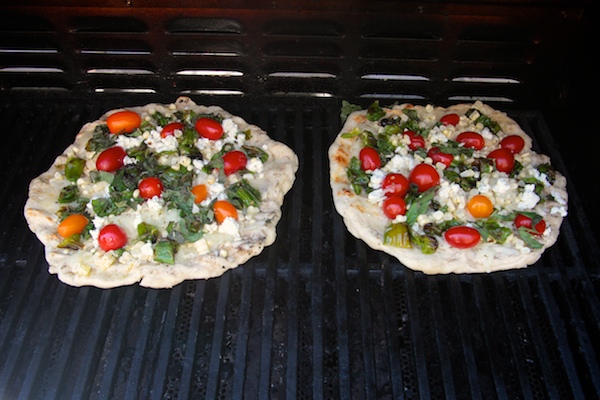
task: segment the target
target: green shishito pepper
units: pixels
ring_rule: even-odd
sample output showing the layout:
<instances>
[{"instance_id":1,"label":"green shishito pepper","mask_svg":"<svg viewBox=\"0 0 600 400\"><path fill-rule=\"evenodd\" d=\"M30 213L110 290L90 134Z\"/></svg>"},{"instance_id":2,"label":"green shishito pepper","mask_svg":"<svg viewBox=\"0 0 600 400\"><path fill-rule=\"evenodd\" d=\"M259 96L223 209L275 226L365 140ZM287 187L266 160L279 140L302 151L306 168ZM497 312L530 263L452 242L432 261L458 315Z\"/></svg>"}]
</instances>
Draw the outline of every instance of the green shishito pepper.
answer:
<instances>
[{"instance_id":1,"label":"green shishito pepper","mask_svg":"<svg viewBox=\"0 0 600 400\"><path fill-rule=\"evenodd\" d=\"M384 232L384 244L395 247L404 248L412 248L409 231L407 225L404 223L392 223L388 224Z\"/></svg>"}]
</instances>

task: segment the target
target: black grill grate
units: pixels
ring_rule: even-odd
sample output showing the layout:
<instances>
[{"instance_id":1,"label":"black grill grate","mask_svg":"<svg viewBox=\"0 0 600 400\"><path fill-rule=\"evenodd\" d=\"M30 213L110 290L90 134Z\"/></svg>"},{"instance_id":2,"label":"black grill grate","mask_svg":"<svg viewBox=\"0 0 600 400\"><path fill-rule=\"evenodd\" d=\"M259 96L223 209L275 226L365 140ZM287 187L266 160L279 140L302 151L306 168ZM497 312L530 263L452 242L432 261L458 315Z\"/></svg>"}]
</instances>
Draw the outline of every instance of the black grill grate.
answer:
<instances>
[{"instance_id":1,"label":"black grill grate","mask_svg":"<svg viewBox=\"0 0 600 400\"><path fill-rule=\"evenodd\" d=\"M60 0L49 0L42 6L3 6L0 15L0 118L4 127L0 159L0 399L262 399L266 398L311 399L563 399L600 398L600 283L600 254L597 241L595 190L587 175L593 156L580 156L580 142L589 143L588 132L579 104L589 104L592 82L575 73L587 70L586 44L595 41L576 30L587 3L535 0L522 5L512 2L401 2L317 1L291 5L268 2L201 8L182 0L176 8L151 0L142 7L129 1L128 8L96 0L84 7ZM276 243L245 265L213 280L186 282L170 290L151 290L134 286L109 290L68 287L48 274L41 244L28 230L22 214L29 181L50 166L83 124L116 107L173 101L181 94L191 95L199 104L217 104L261 127L296 151L301 162L296 183L286 198ZM449 104L478 98L507 111L534 137L535 149L550 156L555 167L569 174L570 209L558 243L532 268L484 275L427 276L409 270L349 235L333 207L328 179L327 149L340 127L339 114L341 98L367 106L371 101ZM576 50L582 51L571 65L563 65ZM586 87L565 89L571 81Z\"/></svg>"},{"instance_id":2,"label":"black grill grate","mask_svg":"<svg viewBox=\"0 0 600 400\"><path fill-rule=\"evenodd\" d=\"M592 237L584 241L576 235L588 221L578 205L578 193L571 191L572 210L557 244L531 269L470 276L429 276L409 271L387 256L371 250L348 234L334 210L328 184L326 150L339 126L338 102L323 100L318 102L264 103L259 107L239 100L223 106L268 129L273 137L292 146L302 161L297 183L286 199L277 242L249 263L216 279L184 283L171 290L149 290L135 286L110 290L68 287L47 273L41 244L28 231L21 214L29 180L47 167L84 121L115 105L112 101L62 105L49 102L3 104L2 118L24 134L11 136L3 148L2 176L5 186L0 243L0 397L13 399L198 398L465 398L499 398L564 399L595 398L600 394L599 344L598 249ZM549 153L557 153L549 133L538 112L516 112L512 114ZM552 159L562 169L560 156Z\"/></svg>"}]
</instances>

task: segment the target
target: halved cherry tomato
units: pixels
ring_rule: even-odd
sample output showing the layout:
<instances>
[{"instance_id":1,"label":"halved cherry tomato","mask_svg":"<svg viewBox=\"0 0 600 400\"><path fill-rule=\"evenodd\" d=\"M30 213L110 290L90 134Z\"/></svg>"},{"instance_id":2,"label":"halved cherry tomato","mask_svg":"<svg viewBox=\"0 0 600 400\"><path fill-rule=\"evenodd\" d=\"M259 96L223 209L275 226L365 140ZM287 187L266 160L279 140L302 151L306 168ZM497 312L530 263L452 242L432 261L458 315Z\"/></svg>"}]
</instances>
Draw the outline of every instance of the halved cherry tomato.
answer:
<instances>
[{"instance_id":1,"label":"halved cherry tomato","mask_svg":"<svg viewBox=\"0 0 600 400\"><path fill-rule=\"evenodd\" d=\"M513 154L519 153L524 147L525 143L524 139L520 136L516 135L511 135L504 138L500 143L501 148L509 150Z\"/></svg>"},{"instance_id":2,"label":"halved cherry tomato","mask_svg":"<svg viewBox=\"0 0 600 400\"><path fill-rule=\"evenodd\" d=\"M205 200L208 194L208 192L207 188L205 184L199 184L194 186L191 190L192 194L194 194L195 198L194 201L196 204L200 203Z\"/></svg>"},{"instance_id":3,"label":"halved cherry tomato","mask_svg":"<svg viewBox=\"0 0 600 400\"><path fill-rule=\"evenodd\" d=\"M480 242L481 238L479 231L473 228L465 226L456 226L447 230L444 234L446 241L453 247L461 249L465 249L470 248L476 246Z\"/></svg>"},{"instance_id":4,"label":"halved cherry tomato","mask_svg":"<svg viewBox=\"0 0 600 400\"><path fill-rule=\"evenodd\" d=\"M439 184L440 178L436 168L429 164L421 163L414 167L409 176L409 182L416 184L418 188L418 192L423 192Z\"/></svg>"},{"instance_id":5,"label":"halved cherry tomato","mask_svg":"<svg viewBox=\"0 0 600 400\"><path fill-rule=\"evenodd\" d=\"M126 234L118 225L114 224L110 224L103 227L100 231L98 237L98 243L101 248L105 251L115 250L119 249L123 247L127 244L128 239Z\"/></svg>"},{"instance_id":6,"label":"halved cherry tomato","mask_svg":"<svg viewBox=\"0 0 600 400\"><path fill-rule=\"evenodd\" d=\"M173 136L175 130L183 131L184 130L184 126L182 123L178 122L172 122L163 127L162 131L161 132L161 137L164 138L168 136Z\"/></svg>"},{"instance_id":7,"label":"halved cherry tomato","mask_svg":"<svg viewBox=\"0 0 600 400\"><path fill-rule=\"evenodd\" d=\"M532 219L522 214L518 214L515 218L514 223L516 228L524 227L528 229L533 230L532 225ZM535 230L534 234L539 235L543 234L546 228L546 223L542 218L535 226Z\"/></svg>"},{"instance_id":8,"label":"halved cherry tomato","mask_svg":"<svg viewBox=\"0 0 600 400\"><path fill-rule=\"evenodd\" d=\"M153 177L147 177L140 181L138 185L139 192L141 197L145 199L150 199L156 196L160 196L163 192L164 186L162 182L159 178Z\"/></svg>"},{"instance_id":9,"label":"halved cherry tomato","mask_svg":"<svg viewBox=\"0 0 600 400\"><path fill-rule=\"evenodd\" d=\"M465 148L472 148L476 150L480 150L485 146L485 141L483 137L479 133L468 131L459 134L456 139L459 143L463 143Z\"/></svg>"},{"instance_id":10,"label":"halved cherry tomato","mask_svg":"<svg viewBox=\"0 0 600 400\"><path fill-rule=\"evenodd\" d=\"M381 167L381 160L379 155L375 149L370 147L366 147L361 150L359 154L359 158L361 162L361 168L366 171L374 170Z\"/></svg>"},{"instance_id":11,"label":"halved cherry tomato","mask_svg":"<svg viewBox=\"0 0 600 400\"><path fill-rule=\"evenodd\" d=\"M96 161L96 168L101 171L113 172L119 169L124 165L123 160L126 155L126 151L120 146L114 146L103 151L98 157Z\"/></svg>"},{"instance_id":12,"label":"halved cherry tomato","mask_svg":"<svg viewBox=\"0 0 600 400\"><path fill-rule=\"evenodd\" d=\"M115 113L109 116L106 120L107 125L110 133L119 135L117 134L129 133L133 131L138 128L141 124L141 119L140 115L135 112L127 110L123 110Z\"/></svg>"},{"instance_id":13,"label":"halved cherry tomato","mask_svg":"<svg viewBox=\"0 0 600 400\"><path fill-rule=\"evenodd\" d=\"M406 215L406 204L405 200L401 197L397 195L392 195L394 196L387 197L384 201L382 205L383 212L388 218L392 220L396 218L396 216L401 215Z\"/></svg>"},{"instance_id":14,"label":"halved cherry tomato","mask_svg":"<svg viewBox=\"0 0 600 400\"><path fill-rule=\"evenodd\" d=\"M415 150L419 148L424 148L425 146L425 140L422 136L418 135L413 131L409 130L407 130L402 133L410 138L410 142L409 147L411 150Z\"/></svg>"},{"instance_id":15,"label":"halved cherry tomato","mask_svg":"<svg viewBox=\"0 0 600 400\"><path fill-rule=\"evenodd\" d=\"M441 152L439 148L437 147L433 147L428 151L427 156L433 159L434 164L441 163L449 167L453 160L454 160L454 156L452 154L446 153Z\"/></svg>"},{"instance_id":16,"label":"halved cherry tomato","mask_svg":"<svg viewBox=\"0 0 600 400\"><path fill-rule=\"evenodd\" d=\"M202 137L212 140L217 140L221 138L223 134L223 128L221 124L217 121L213 119L204 117L198 119L195 124L195 128L198 133Z\"/></svg>"},{"instance_id":17,"label":"halved cherry tomato","mask_svg":"<svg viewBox=\"0 0 600 400\"><path fill-rule=\"evenodd\" d=\"M85 228L89 222L88 218L81 214L71 214L63 220L61 222L58 226L57 231L59 235L65 238L73 235L74 234L80 234Z\"/></svg>"},{"instance_id":18,"label":"halved cherry tomato","mask_svg":"<svg viewBox=\"0 0 600 400\"><path fill-rule=\"evenodd\" d=\"M388 173L382 183L382 188L387 196L398 195L396 196L404 197L409 189L410 183L407 178L403 175L399 173Z\"/></svg>"},{"instance_id":19,"label":"halved cherry tomato","mask_svg":"<svg viewBox=\"0 0 600 400\"><path fill-rule=\"evenodd\" d=\"M492 214L494 209L492 201L488 197L484 195L479 194L474 196L469 200L467 204L467 208L469 212L473 217L478 218L487 218Z\"/></svg>"},{"instance_id":20,"label":"halved cherry tomato","mask_svg":"<svg viewBox=\"0 0 600 400\"><path fill-rule=\"evenodd\" d=\"M496 169L501 172L509 173L513 169L515 161L512 152L506 149L501 148L495 150L488 154L488 158L495 160Z\"/></svg>"},{"instance_id":21,"label":"halved cherry tomato","mask_svg":"<svg viewBox=\"0 0 600 400\"><path fill-rule=\"evenodd\" d=\"M234 150L227 153L223 156L224 167L224 171L227 176L245 168L248 160L246 154L243 152L238 150Z\"/></svg>"},{"instance_id":22,"label":"halved cherry tomato","mask_svg":"<svg viewBox=\"0 0 600 400\"><path fill-rule=\"evenodd\" d=\"M459 123L460 119L459 115L455 114L447 114L440 118L440 122L445 125L451 125L455 126Z\"/></svg>"},{"instance_id":23,"label":"halved cherry tomato","mask_svg":"<svg viewBox=\"0 0 600 400\"><path fill-rule=\"evenodd\" d=\"M219 224L223 222L228 217L232 218L237 219L238 217L237 209L229 202L225 200L217 200L213 205L213 209L215 218Z\"/></svg>"}]
</instances>

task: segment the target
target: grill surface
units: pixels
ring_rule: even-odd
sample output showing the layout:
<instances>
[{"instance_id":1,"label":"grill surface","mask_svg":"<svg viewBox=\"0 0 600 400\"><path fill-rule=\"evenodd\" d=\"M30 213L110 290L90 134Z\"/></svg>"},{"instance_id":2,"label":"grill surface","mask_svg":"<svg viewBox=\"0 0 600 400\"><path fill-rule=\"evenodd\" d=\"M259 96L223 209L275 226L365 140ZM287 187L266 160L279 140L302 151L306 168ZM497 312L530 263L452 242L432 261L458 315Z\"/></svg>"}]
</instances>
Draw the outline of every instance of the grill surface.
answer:
<instances>
[{"instance_id":1,"label":"grill surface","mask_svg":"<svg viewBox=\"0 0 600 400\"><path fill-rule=\"evenodd\" d=\"M536 61L540 49L517 34L509 41L502 21L515 11L500 6L496 30L459 29L462 23L471 26L464 10L450 7L443 12L424 12L388 29L352 14L345 22L340 13L309 11L299 17L295 11L239 12L234 19L227 10L187 10L188 20L169 8L162 19L154 9L139 13L122 9L28 9L18 18L6 18L0 38L0 116L6 131L0 151L0 205L0 397L4 399L148 399L229 398L560 399L600 398L600 313L599 290L600 256L596 236L589 234L596 222L588 196L594 189L579 173L583 167L551 115L539 110L554 105L532 92L545 86L531 79L544 69ZM246 264L216 279L186 282L170 290L151 290L134 286L109 290L69 287L48 274L42 246L28 230L22 214L29 181L43 171L72 140L80 126L115 107L173 100L180 93L190 94L198 104L217 104L261 127L296 151L300 160L298 179L286 198L276 243ZM328 179L327 148L340 128L339 111L342 97L369 105L375 95L394 101L407 99L411 101L447 103L478 95L493 96L493 105L506 109L534 139L537 151L547 154L569 180L570 210L558 242L532 268L484 275L428 276L408 270L392 258L371 250L348 233L333 207ZM536 59L522 70L517 61L472 59L483 41L497 50L508 43ZM464 76L456 71L479 71L480 75L514 76L519 83L469 83L447 77ZM236 64L242 76L191 77L176 71L223 70L223 59ZM396 55L391 62L382 59L386 46L399 43L413 58ZM397 74L428 77L423 81L389 80ZM97 73L89 70L126 68L140 73ZM567 28L578 11L568 8L563 16ZM122 34L125 25L129 33L125 42L109 41ZM558 9L548 7L545 15L552 21ZM122 54L105 54L115 42ZM440 58L454 67L441 70ZM208 46L215 55L198 54ZM457 53L444 48L451 41ZM545 25L541 19L533 33ZM299 66L291 63L300 54Z\"/></svg>"}]
</instances>

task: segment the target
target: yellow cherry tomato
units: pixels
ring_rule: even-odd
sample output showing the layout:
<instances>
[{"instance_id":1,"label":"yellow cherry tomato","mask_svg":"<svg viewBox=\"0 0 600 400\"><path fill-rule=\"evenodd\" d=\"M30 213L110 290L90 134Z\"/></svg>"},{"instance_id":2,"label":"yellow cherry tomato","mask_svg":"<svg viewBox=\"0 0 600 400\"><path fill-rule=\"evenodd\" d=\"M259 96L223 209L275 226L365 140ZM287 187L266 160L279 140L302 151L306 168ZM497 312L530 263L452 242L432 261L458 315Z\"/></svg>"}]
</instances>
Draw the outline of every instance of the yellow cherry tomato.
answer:
<instances>
[{"instance_id":1,"label":"yellow cherry tomato","mask_svg":"<svg viewBox=\"0 0 600 400\"><path fill-rule=\"evenodd\" d=\"M57 231L59 235L65 238L73 235L81 233L89 222L88 218L81 214L71 214L62 221L58 226Z\"/></svg>"},{"instance_id":2,"label":"yellow cherry tomato","mask_svg":"<svg viewBox=\"0 0 600 400\"><path fill-rule=\"evenodd\" d=\"M219 200L214 203L213 208L215 218L219 224L223 222L226 218L230 217L236 219L238 218L238 214L236 208L229 202L225 200Z\"/></svg>"},{"instance_id":3,"label":"yellow cherry tomato","mask_svg":"<svg viewBox=\"0 0 600 400\"><path fill-rule=\"evenodd\" d=\"M106 120L107 125L110 133L115 134L129 133L133 131L138 128L141 124L141 119L140 115L132 111L126 110L117 112L109 116Z\"/></svg>"},{"instance_id":4,"label":"yellow cherry tomato","mask_svg":"<svg viewBox=\"0 0 600 400\"><path fill-rule=\"evenodd\" d=\"M192 195L193 193L195 197L194 201L196 204L200 203L206 199L208 193L206 185L202 184L199 184L191 188Z\"/></svg>"},{"instance_id":5,"label":"yellow cherry tomato","mask_svg":"<svg viewBox=\"0 0 600 400\"><path fill-rule=\"evenodd\" d=\"M467 208L471 215L476 218L484 218L488 217L492 214L494 209L492 201L484 195L475 195L468 201Z\"/></svg>"}]
</instances>

